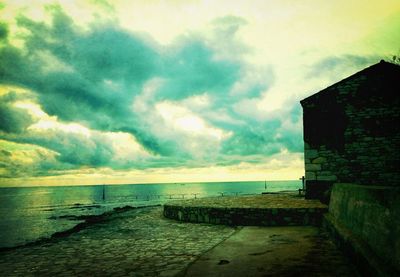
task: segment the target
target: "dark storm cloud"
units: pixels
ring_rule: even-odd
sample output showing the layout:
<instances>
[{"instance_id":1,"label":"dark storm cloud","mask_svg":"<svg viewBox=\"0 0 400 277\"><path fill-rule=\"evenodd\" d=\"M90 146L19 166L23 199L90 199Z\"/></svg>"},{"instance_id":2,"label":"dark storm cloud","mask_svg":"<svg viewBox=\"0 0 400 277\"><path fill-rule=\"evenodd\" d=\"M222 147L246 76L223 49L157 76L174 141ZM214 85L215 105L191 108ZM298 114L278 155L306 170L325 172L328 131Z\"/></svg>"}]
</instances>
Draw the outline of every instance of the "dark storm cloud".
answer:
<instances>
[{"instance_id":1,"label":"dark storm cloud","mask_svg":"<svg viewBox=\"0 0 400 277\"><path fill-rule=\"evenodd\" d=\"M158 98L165 99L178 100L206 92L213 95L221 94L226 95L231 87L240 76L241 70L241 63L226 60L214 61L214 52L208 47L198 38L190 38L179 43L178 47L174 48L165 60L165 66L168 66L168 70L166 70L162 76L168 80L158 93Z\"/></svg>"},{"instance_id":2,"label":"dark storm cloud","mask_svg":"<svg viewBox=\"0 0 400 277\"><path fill-rule=\"evenodd\" d=\"M146 126L142 126L137 116L130 106L134 97L140 93L145 82L154 77L164 78L165 82L157 93L156 99L183 99L189 96L206 92L213 94L225 94L239 76L241 65L237 62L213 59L213 52L197 38L187 39L164 51L161 57L154 44L147 39L123 30L113 25L95 25L87 32L80 31L69 17L58 7L51 8L53 21L50 25L33 21L25 17L19 17L17 21L19 26L29 31L24 39L26 48L24 51L9 45L0 49L2 83L13 84L29 88L38 93L38 100L45 111L51 115L56 115L62 120L80 122L97 129L114 131L127 130L136 136L149 151L162 154L169 152L163 149L158 138L146 131ZM46 69L53 62L51 70Z\"/></svg>"},{"instance_id":3,"label":"dark storm cloud","mask_svg":"<svg viewBox=\"0 0 400 277\"><path fill-rule=\"evenodd\" d=\"M49 155L50 151L46 149L35 146L35 147L30 146L26 147L19 145L21 147L13 147L13 151L8 151L4 150L0 151L0 167L1 171L0 178L32 177L35 176L48 176L57 175L66 170L70 170L75 168L73 165L62 163L55 159L54 153ZM5 141L0 141L3 145Z\"/></svg>"},{"instance_id":4,"label":"dark storm cloud","mask_svg":"<svg viewBox=\"0 0 400 277\"><path fill-rule=\"evenodd\" d=\"M4 139L25 143L35 144L58 153L55 159L59 162L61 168L68 166L72 168L84 165L118 167L154 167L190 165L191 156L182 149L178 135L175 140L164 138L162 133L152 129L147 119L160 120L158 116L153 116L155 104L160 101L181 101L197 95L207 95L212 100L209 106L194 111L213 125L233 135L223 143L218 158L202 158L205 162L225 164L239 163L241 159L231 160L230 155L273 155L285 148L295 152L299 152L299 134L295 131L283 130L278 138L274 134L281 129L280 120L269 120L262 122L245 118L233 109L233 104L248 98L257 98L273 84L274 76L272 68L265 69L260 76L253 74L256 69L243 61L240 55L224 55L230 51L240 53L245 49L234 36L245 21L239 18L230 16L215 21L217 42L213 44L198 35L185 35L169 46L160 46L148 37L127 31L112 23L94 22L85 30L80 29L58 6L51 6L52 20L50 24L34 21L21 15L17 20L18 26L26 30L23 34L24 48L17 48L5 40L0 49L0 84L16 85L33 91L40 105L47 114L57 116L61 122L78 122L94 130L131 133L146 150L156 156L140 164L127 163L118 165L111 163L114 153L108 138L98 135L88 138L82 135L68 133L58 130L48 130L44 133L27 132L19 135L4 134L22 132L31 122L26 116L5 102L1 104L0 111L5 119L0 123ZM138 111L131 105L142 96L145 85L154 78L161 80L146 104L147 109ZM7 38L7 26L0 25L0 38ZM216 112L224 115L228 121L209 115Z\"/></svg>"},{"instance_id":5,"label":"dark storm cloud","mask_svg":"<svg viewBox=\"0 0 400 277\"><path fill-rule=\"evenodd\" d=\"M31 176L37 176L54 175L55 171L77 169L86 166L100 167L107 166L114 168L120 168L122 166L111 163L115 153L110 138L98 133L93 134L89 137L82 134L66 132L55 128L50 129L36 130L29 130L29 132L21 133L17 134L0 132L0 139L16 142L21 145L29 145L29 151L17 151L22 158L25 157L30 160L34 159L34 163L29 166L34 169L28 169L23 160L17 159L13 159L13 155L4 155L8 153L14 153L16 149L6 150L0 158L0 162L4 164L7 169L9 175L14 177L21 176L23 170L28 170ZM0 177L7 177L2 175Z\"/></svg>"},{"instance_id":6,"label":"dark storm cloud","mask_svg":"<svg viewBox=\"0 0 400 277\"><path fill-rule=\"evenodd\" d=\"M236 128L235 135L230 138L224 142L223 147L223 152L227 154L234 155L253 155L257 154L268 155L272 155L280 152L281 147L274 138L273 138L275 134L281 123L277 120L257 124L255 123L240 128Z\"/></svg>"},{"instance_id":7,"label":"dark storm cloud","mask_svg":"<svg viewBox=\"0 0 400 277\"><path fill-rule=\"evenodd\" d=\"M88 138L81 134L67 133L57 130L47 130L40 132L34 132L24 137L19 137L16 141L24 143L30 143L41 146L59 153L57 160L63 163L77 166L90 165L97 167L102 166L109 165L114 153L110 143L106 138L99 136L93 136Z\"/></svg>"},{"instance_id":8,"label":"dark storm cloud","mask_svg":"<svg viewBox=\"0 0 400 277\"><path fill-rule=\"evenodd\" d=\"M0 22L0 41L6 40L8 35L8 25L6 23Z\"/></svg>"},{"instance_id":9,"label":"dark storm cloud","mask_svg":"<svg viewBox=\"0 0 400 277\"><path fill-rule=\"evenodd\" d=\"M35 22L25 17L19 17L18 25L30 31L24 38L26 49L24 51L10 45L0 48L0 57L2 61L0 68L1 83L17 85L31 89L37 93L39 102L46 112L52 115L57 115L61 120L70 121L78 121L96 129L117 131L128 128L141 139L141 143L151 151L159 151L151 148L157 144L156 139L142 130L137 130L135 116L130 110L129 106L134 96L140 92L144 81L158 74L160 60L159 56L145 40L120 29L115 26L95 26L88 32L79 31L70 18L57 7L52 7L53 20L51 25ZM48 70L49 63L52 68Z\"/></svg>"},{"instance_id":10,"label":"dark storm cloud","mask_svg":"<svg viewBox=\"0 0 400 277\"><path fill-rule=\"evenodd\" d=\"M0 96L0 140L0 144L2 148L0 158L1 167L7 169L7 175L1 174L1 177L11 177L24 176L28 171L30 175L43 176L48 174L53 175L54 171L48 172L49 169L54 170L61 170L78 168L82 166L91 165L96 167L103 166L114 166L111 161L115 153L113 148L111 139L99 132L94 132L89 136L78 133L72 133L56 127L45 129L26 129L32 124L37 123L37 119L33 118L26 110L15 106L16 101L33 99L32 95L22 92L16 93L11 91ZM37 159L34 164L29 165L34 168L29 169L25 164L13 159L13 153L16 149L12 147L8 151L4 141L10 141L18 143L22 145L30 145L23 151L19 151L20 158L33 159ZM47 152L43 149L51 150L54 154L49 157ZM32 145L42 147L43 148L32 147Z\"/></svg>"},{"instance_id":11,"label":"dark storm cloud","mask_svg":"<svg viewBox=\"0 0 400 277\"><path fill-rule=\"evenodd\" d=\"M19 108L13 106L14 101L19 97L14 93L10 93L0 96L0 132L2 131L8 133L23 133L26 129L33 121L29 114Z\"/></svg>"},{"instance_id":12,"label":"dark storm cloud","mask_svg":"<svg viewBox=\"0 0 400 277\"><path fill-rule=\"evenodd\" d=\"M276 139L278 143L285 146L289 152L293 152L302 153L304 150L303 139L302 141L303 132L302 128L297 128L294 127L290 128L283 128L278 130L280 136ZM294 126L300 122L302 123L302 110L301 106L294 102L292 109L291 107L288 117L289 117L289 122Z\"/></svg>"}]
</instances>

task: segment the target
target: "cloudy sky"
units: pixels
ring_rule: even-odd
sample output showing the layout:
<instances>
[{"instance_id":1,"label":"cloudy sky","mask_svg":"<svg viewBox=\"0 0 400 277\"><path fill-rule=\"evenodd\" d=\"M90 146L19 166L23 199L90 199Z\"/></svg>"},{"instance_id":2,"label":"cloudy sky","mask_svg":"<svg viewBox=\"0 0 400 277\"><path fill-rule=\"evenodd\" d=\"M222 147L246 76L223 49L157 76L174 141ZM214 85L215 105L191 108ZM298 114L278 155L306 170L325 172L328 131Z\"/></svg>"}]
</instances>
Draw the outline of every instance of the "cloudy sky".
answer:
<instances>
[{"instance_id":1,"label":"cloudy sky","mask_svg":"<svg viewBox=\"0 0 400 277\"><path fill-rule=\"evenodd\" d=\"M0 6L0 185L29 185L123 183L298 179L303 173L302 111L300 100L365 67L400 53L400 2L396 0L340 0L330 1L310 0L216 1L186 0L156 1L150 0L118 1L95 0L79 1L29 1L5 0Z\"/></svg>"}]
</instances>

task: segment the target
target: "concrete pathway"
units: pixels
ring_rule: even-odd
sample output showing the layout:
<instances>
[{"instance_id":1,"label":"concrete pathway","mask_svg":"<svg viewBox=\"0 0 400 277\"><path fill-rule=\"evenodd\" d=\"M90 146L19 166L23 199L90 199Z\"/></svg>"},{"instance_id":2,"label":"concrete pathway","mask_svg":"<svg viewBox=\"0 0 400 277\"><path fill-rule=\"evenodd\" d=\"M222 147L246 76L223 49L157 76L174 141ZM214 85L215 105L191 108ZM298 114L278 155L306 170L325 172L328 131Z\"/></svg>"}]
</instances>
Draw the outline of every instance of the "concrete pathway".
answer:
<instances>
[{"instance_id":1,"label":"concrete pathway","mask_svg":"<svg viewBox=\"0 0 400 277\"><path fill-rule=\"evenodd\" d=\"M201 276L249 276L253 277L262 276L358 276L354 269L336 248L331 241L326 238L316 227L302 226L300 227L245 227L223 242L208 252L203 255L189 267L183 276L188 276L192 277Z\"/></svg>"}]
</instances>

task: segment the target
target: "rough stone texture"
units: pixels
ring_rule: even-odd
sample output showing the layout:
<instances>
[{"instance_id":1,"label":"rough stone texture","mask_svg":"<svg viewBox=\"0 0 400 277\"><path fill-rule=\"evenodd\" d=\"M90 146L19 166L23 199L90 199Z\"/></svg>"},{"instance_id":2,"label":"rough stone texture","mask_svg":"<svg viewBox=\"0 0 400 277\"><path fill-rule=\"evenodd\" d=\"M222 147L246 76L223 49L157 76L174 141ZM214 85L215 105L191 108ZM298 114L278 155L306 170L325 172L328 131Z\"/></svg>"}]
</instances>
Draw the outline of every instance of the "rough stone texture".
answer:
<instances>
[{"instance_id":1,"label":"rough stone texture","mask_svg":"<svg viewBox=\"0 0 400 277\"><path fill-rule=\"evenodd\" d=\"M175 201L164 205L164 216L168 218L189 222L199 222L216 224L235 225L276 226L313 225L320 225L323 213L327 212L327 206L315 200L306 200L297 196L296 194L266 194L256 196L218 197Z\"/></svg>"},{"instance_id":2,"label":"rough stone texture","mask_svg":"<svg viewBox=\"0 0 400 277\"><path fill-rule=\"evenodd\" d=\"M372 270L379 275L399 276L400 261L399 256L400 248L399 237L400 215L399 217L400 162L400 66L382 61L365 69L301 101L303 106L306 190L306 199L319 199L326 204L330 198L329 213L325 215L325 224L340 244L354 256L357 263ZM352 183L365 185L361 186L346 184L335 185L331 194L333 183ZM365 271L368 276L372 272ZM397 271L396 275L390 272Z\"/></svg>"},{"instance_id":3,"label":"rough stone texture","mask_svg":"<svg viewBox=\"0 0 400 277\"><path fill-rule=\"evenodd\" d=\"M69 236L6 251L0 252L0 276L174 276L183 270L199 256L230 236L235 232L235 228L219 225L182 223L166 219L162 216L161 207L154 208L143 208L112 215L105 221L91 225L84 229Z\"/></svg>"},{"instance_id":4,"label":"rough stone texture","mask_svg":"<svg viewBox=\"0 0 400 277\"><path fill-rule=\"evenodd\" d=\"M333 187L327 220L333 228L334 232L338 233L339 240L347 247L353 248L352 252L356 254L358 260L363 259L380 275L387 275L400 276L400 188L396 187L370 186L363 186L351 184L335 184Z\"/></svg>"},{"instance_id":5,"label":"rough stone texture","mask_svg":"<svg viewBox=\"0 0 400 277\"><path fill-rule=\"evenodd\" d=\"M380 184L394 186L400 186L400 72L400 66L382 61L351 76L301 101L303 107L305 160L305 166L307 181L314 181L331 185L335 182L348 182L369 185Z\"/></svg>"}]
</instances>

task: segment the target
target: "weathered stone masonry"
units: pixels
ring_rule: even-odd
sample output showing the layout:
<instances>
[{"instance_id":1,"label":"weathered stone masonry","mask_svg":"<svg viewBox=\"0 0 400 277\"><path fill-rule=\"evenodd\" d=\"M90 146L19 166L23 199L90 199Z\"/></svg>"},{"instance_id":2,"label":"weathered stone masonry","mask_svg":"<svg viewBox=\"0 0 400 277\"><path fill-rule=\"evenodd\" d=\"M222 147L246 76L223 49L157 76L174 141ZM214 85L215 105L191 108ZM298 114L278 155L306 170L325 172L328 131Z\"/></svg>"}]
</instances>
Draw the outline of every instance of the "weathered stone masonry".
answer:
<instances>
[{"instance_id":1,"label":"weathered stone masonry","mask_svg":"<svg viewBox=\"0 0 400 277\"><path fill-rule=\"evenodd\" d=\"M338 243L353 259L363 274L370 276L400 276L400 73L400 66L381 61L301 101L303 107L306 184L306 198L317 198L329 202L329 213L324 215L324 224L333 235Z\"/></svg>"},{"instance_id":2,"label":"weathered stone masonry","mask_svg":"<svg viewBox=\"0 0 400 277\"><path fill-rule=\"evenodd\" d=\"M229 225L254 226L300 226L313 225L318 226L321 224L322 214L327 210L323 208L261 208L229 208L207 207L186 207L178 205L166 204L164 207L164 216L168 218L175 219L181 221L199 223L205 223Z\"/></svg>"},{"instance_id":3,"label":"weathered stone masonry","mask_svg":"<svg viewBox=\"0 0 400 277\"><path fill-rule=\"evenodd\" d=\"M306 200L297 196L297 194L282 194L269 194L245 196L218 197L214 197L176 201L164 204L164 217L186 222L209 223L213 224L236 225L244 226L248 225L257 226L290 226L313 225L320 225L322 219L322 215L328 211L327 206L321 203L317 200Z\"/></svg>"},{"instance_id":4,"label":"weathered stone masonry","mask_svg":"<svg viewBox=\"0 0 400 277\"><path fill-rule=\"evenodd\" d=\"M308 190L307 194L310 198L323 197L323 192L335 182L357 183L365 185L373 185L380 184L388 186L399 186L400 180L400 66L382 61L359 72L301 101L303 109L304 121L305 169Z\"/></svg>"}]
</instances>

